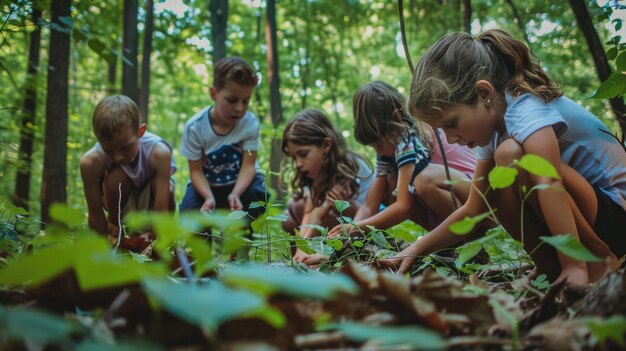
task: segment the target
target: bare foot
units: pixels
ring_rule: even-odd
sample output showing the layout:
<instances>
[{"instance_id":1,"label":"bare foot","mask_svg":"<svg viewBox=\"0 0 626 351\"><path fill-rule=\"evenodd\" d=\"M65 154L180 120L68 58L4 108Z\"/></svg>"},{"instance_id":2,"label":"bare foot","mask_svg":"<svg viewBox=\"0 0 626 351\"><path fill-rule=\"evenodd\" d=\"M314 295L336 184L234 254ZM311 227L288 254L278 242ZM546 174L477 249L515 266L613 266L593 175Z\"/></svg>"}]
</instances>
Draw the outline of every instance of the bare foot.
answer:
<instances>
[{"instance_id":1,"label":"bare foot","mask_svg":"<svg viewBox=\"0 0 626 351\"><path fill-rule=\"evenodd\" d=\"M562 269L561 273L554 283L555 285L560 282L564 281L566 285L573 286L587 286L589 283L589 274L587 270L586 265L575 265Z\"/></svg>"}]
</instances>

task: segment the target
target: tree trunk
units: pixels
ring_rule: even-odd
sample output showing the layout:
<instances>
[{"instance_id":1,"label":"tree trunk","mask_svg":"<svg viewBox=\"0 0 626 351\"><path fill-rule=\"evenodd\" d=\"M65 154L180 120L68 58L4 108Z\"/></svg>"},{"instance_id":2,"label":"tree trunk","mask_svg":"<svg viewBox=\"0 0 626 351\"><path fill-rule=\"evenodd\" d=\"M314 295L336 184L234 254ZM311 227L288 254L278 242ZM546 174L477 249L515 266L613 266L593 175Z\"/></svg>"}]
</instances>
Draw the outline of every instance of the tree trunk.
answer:
<instances>
[{"instance_id":1,"label":"tree trunk","mask_svg":"<svg viewBox=\"0 0 626 351\"><path fill-rule=\"evenodd\" d=\"M472 13L471 0L463 0L463 12L464 14L463 19L465 33L466 32L471 34L471 21Z\"/></svg>"},{"instance_id":2,"label":"tree trunk","mask_svg":"<svg viewBox=\"0 0 626 351\"><path fill-rule=\"evenodd\" d=\"M114 95L116 91L115 87L116 83L117 70L117 56L113 55L111 60L108 64L108 70L107 89L107 93L110 95Z\"/></svg>"},{"instance_id":3,"label":"tree trunk","mask_svg":"<svg viewBox=\"0 0 626 351\"><path fill-rule=\"evenodd\" d=\"M270 113L272 123L275 129L282 121L282 109L281 98L279 90L280 86L279 75L279 67L277 43L277 30L276 23L275 0L268 0L267 4L265 33L266 37L267 51L266 57L268 69L267 75L270 88ZM275 137L272 142L272 147L270 159L270 169L275 172L279 171L283 157L280 137ZM272 175L271 182L271 186L276 190L278 199L281 199L284 195L280 187L279 178Z\"/></svg>"},{"instance_id":4,"label":"tree trunk","mask_svg":"<svg viewBox=\"0 0 626 351\"><path fill-rule=\"evenodd\" d=\"M37 77L39 69L41 38L41 30L39 23L41 16L41 10L35 6L35 1L32 1L32 21L35 25L35 29L30 33L30 43L25 96L24 98L20 134L20 157L21 161L17 171L15 186L14 202L16 206L22 207L27 210L30 192L31 167L32 163L33 137L35 122L37 91Z\"/></svg>"},{"instance_id":5,"label":"tree trunk","mask_svg":"<svg viewBox=\"0 0 626 351\"><path fill-rule=\"evenodd\" d=\"M303 5L304 9L304 19L306 24L305 41L305 62L301 70L301 108L305 109L307 105L307 100L308 80L310 68L310 62L311 60L310 55L311 33L311 22L309 12L308 1L305 1Z\"/></svg>"},{"instance_id":6,"label":"tree trunk","mask_svg":"<svg viewBox=\"0 0 626 351\"><path fill-rule=\"evenodd\" d=\"M212 42L214 50L213 55L215 63L226 56L226 38L228 14L228 0L211 0L210 5Z\"/></svg>"},{"instance_id":7,"label":"tree trunk","mask_svg":"<svg viewBox=\"0 0 626 351\"><path fill-rule=\"evenodd\" d=\"M589 49L594 61L599 78L603 83L611 75L611 69L601 42L593 24L587 8L583 0L569 0L579 26L584 35ZM623 97L617 97L609 100L610 104L622 130L622 138L626 128L626 107L624 103Z\"/></svg>"},{"instance_id":8,"label":"tree trunk","mask_svg":"<svg viewBox=\"0 0 626 351\"><path fill-rule=\"evenodd\" d=\"M150 64L152 48L153 28L153 17L154 11L153 0L146 0L146 15L144 36L142 57L141 74L141 84L139 104L140 113L143 118L144 123L148 122L149 97L150 89Z\"/></svg>"},{"instance_id":9,"label":"tree trunk","mask_svg":"<svg viewBox=\"0 0 626 351\"><path fill-rule=\"evenodd\" d=\"M127 59L122 62L123 69L122 72L122 93L138 103L138 63L137 59L138 41L137 19L138 5L137 0L124 0L124 12L123 35L123 56Z\"/></svg>"},{"instance_id":10,"label":"tree trunk","mask_svg":"<svg viewBox=\"0 0 626 351\"><path fill-rule=\"evenodd\" d=\"M528 34L525 28L526 23L522 16L517 9L517 8L514 3L513 0L505 0L505 1L509 6L517 23L518 27L524 38L527 44L531 50L532 52L532 49L530 41L528 37Z\"/></svg>"},{"instance_id":11,"label":"tree trunk","mask_svg":"<svg viewBox=\"0 0 626 351\"><path fill-rule=\"evenodd\" d=\"M49 208L53 202L66 202L66 172L68 121L68 81L70 50L70 37L68 33L57 30L51 30L50 37L47 92L43 174L41 196L41 206L42 220L45 224L50 221ZM71 0L51 0L51 22L65 28L64 24L59 21L59 17L70 17Z\"/></svg>"}]
</instances>

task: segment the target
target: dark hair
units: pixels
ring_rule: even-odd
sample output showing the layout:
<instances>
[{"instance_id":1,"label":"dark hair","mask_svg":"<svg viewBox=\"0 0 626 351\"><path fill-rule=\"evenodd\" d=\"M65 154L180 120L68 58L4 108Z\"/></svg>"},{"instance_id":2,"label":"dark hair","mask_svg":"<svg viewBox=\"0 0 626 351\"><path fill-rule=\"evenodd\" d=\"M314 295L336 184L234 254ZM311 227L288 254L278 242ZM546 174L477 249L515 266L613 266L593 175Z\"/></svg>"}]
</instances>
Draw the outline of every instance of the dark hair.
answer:
<instances>
[{"instance_id":1,"label":"dark hair","mask_svg":"<svg viewBox=\"0 0 626 351\"><path fill-rule=\"evenodd\" d=\"M240 57L233 56L235 57L229 57L223 58L216 62L214 68L214 72L213 86L218 89L222 89L228 80L238 84L246 86L256 86L258 82L258 77L254 69L244 60Z\"/></svg>"},{"instance_id":2,"label":"dark hair","mask_svg":"<svg viewBox=\"0 0 626 351\"><path fill-rule=\"evenodd\" d=\"M359 171L357 160L358 155L350 151L344 138L333 126L328 118L323 112L313 109L306 109L295 115L285 128L282 141L282 149L285 154L289 155L287 148L289 142L299 145L307 145L322 146L326 137L332 141L330 149L326 155L315 189L311 189L312 202L316 206L320 206L325 199L327 192L331 190L333 186L348 180L352 195L356 196L358 189L357 175ZM291 182L295 199L302 198L304 187L310 185L308 179L296 171Z\"/></svg>"},{"instance_id":3,"label":"dark hair","mask_svg":"<svg viewBox=\"0 0 626 351\"><path fill-rule=\"evenodd\" d=\"M353 97L354 137L361 145L370 145L379 142L384 139L396 143L405 131L414 132L427 148L431 150L432 130L429 126L425 126L406 112L405 107L406 101L404 96L394 87L382 81L374 81L361 86Z\"/></svg>"},{"instance_id":4,"label":"dark hair","mask_svg":"<svg viewBox=\"0 0 626 351\"><path fill-rule=\"evenodd\" d=\"M515 39L502 30L495 29L487 31L475 38L466 33L455 33L442 38L428 49L417 64L412 80L408 104L408 110L415 116L427 121L440 117L442 110L460 103L474 105L479 97L474 83L480 80L488 80L494 87L501 99L506 89L515 97L525 93L531 93L546 103L562 95L559 86L548 77L525 44Z\"/></svg>"},{"instance_id":5,"label":"dark hair","mask_svg":"<svg viewBox=\"0 0 626 351\"><path fill-rule=\"evenodd\" d=\"M140 123L139 110L135 102L128 97L123 95L114 95L105 98L96 105L92 115L92 126L94 134L99 138L102 137L108 140L112 140L115 135L122 130L129 129L136 132L139 128Z\"/></svg>"}]
</instances>

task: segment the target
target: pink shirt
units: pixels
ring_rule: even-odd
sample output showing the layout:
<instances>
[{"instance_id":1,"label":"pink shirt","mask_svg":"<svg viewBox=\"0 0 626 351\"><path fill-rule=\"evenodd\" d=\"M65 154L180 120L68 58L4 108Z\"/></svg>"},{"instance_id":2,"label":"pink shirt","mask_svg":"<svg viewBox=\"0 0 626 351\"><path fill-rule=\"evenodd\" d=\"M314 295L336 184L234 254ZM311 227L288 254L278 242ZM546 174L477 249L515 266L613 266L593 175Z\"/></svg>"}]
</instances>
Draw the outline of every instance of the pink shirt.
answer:
<instances>
[{"instance_id":1,"label":"pink shirt","mask_svg":"<svg viewBox=\"0 0 626 351\"><path fill-rule=\"evenodd\" d=\"M467 175L471 178L473 176L476 165L477 159L473 152L465 146L461 146L457 144L449 144L442 130L437 128L436 131L439 135L441 139L447 160L449 167L453 168ZM438 143L435 138L433 141L433 152L431 162L438 164L443 164L443 161Z\"/></svg>"}]
</instances>

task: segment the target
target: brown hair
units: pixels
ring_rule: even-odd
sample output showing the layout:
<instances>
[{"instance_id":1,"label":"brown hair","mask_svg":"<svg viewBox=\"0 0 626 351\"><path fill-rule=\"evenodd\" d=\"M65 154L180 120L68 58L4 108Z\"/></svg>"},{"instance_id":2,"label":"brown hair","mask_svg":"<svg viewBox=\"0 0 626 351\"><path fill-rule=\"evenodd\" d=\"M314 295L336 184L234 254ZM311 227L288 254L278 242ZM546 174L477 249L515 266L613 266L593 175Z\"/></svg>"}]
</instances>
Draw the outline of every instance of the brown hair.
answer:
<instances>
[{"instance_id":1,"label":"brown hair","mask_svg":"<svg viewBox=\"0 0 626 351\"><path fill-rule=\"evenodd\" d=\"M235 57L229 57L223 58L216 62L214 66L214 75L213 86L218 89L223 89L227 81L231 81L238 84L246 86L256 86L258 82L258 77L254 69L244 60L240 57L233 56Z\"/></svg>"},{"instance_id":2,"label":"brown hair","mask_svg":"<svg viewBox=\"0 0 626 351\"><path fill-rule=\"evenodd\" d=\"M92 115L92 126L94 134L99 138L102 137L109 140L113 139L114 135L124 129L129 128L135 132L139 129L140 121L139 110L136 104L129 97L122 95L113 95L105 98L96 105Z\"/></svg>"},{"instance_id":3,"label":"brown hair","mask_svg":"<svg viewBox=\"0 0 626 351\"><path fill-rule=\"evenodd\" d=\"M406 99L396 88L382 81L374 81L361 86L353 97L354 133L355 138L361 145L370 145L379 142L384 139L396 143L404 132L415 133L423 144L430 150L432 149L432 129L428 126L421 123L406 112L405 107Z\"/></svg>"},{"instance_id":4,"label":"brown hair","mask_svg":"<svg viewBox=\"0 0 626 351\"><path fill-rule=\"evenodd\" d=\"M332 140L330 149L326 155L315 189L311 189L313 205L319 206L324 202L327 192L331 190L334 185L349 180L351 192L355 197L358 190L357 175L359 171L357 160L358 155L350 151L344 138L333 126L328 118L323 112L313 109L305 109L297 114L286 126L283 134L282 149L285 154L289 155L287 148L289 142L299 145L307 145L322 146L326 137ZM302 198L304 187L311 184L303 175L296 171L291 183L295 199Z\"/></svg>"},{"instance_id":5,"label":"brown hair","mask_svg":"<svg viewBox=\"0 0 626 351\"><path fill-rule=\"evenodd\" d=\"M413 76L408 103L408 108L411 113L423 120L431 120L440 116L442 110L460 103L473 105L477 102L478 94L475 85L478 80L487 80L492 84L501 99L506 89L515 97L525 93L531 93L546 103L562 95L559 86L548 77L525 44L515 39L502 30L495 29L487 31L475 38L466 33L455 33L442 38L427 50L418 63Z\"/></svg>"}]
</instances>

